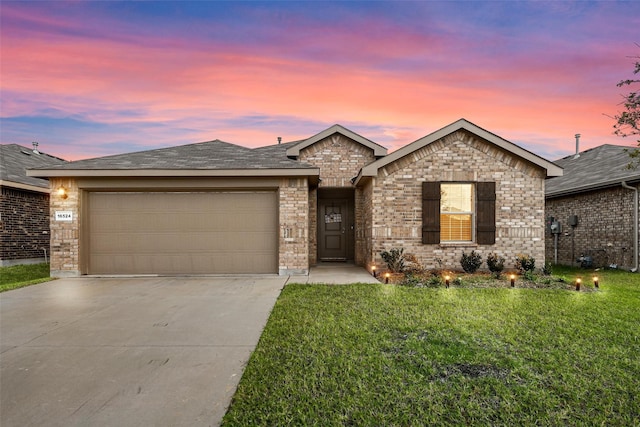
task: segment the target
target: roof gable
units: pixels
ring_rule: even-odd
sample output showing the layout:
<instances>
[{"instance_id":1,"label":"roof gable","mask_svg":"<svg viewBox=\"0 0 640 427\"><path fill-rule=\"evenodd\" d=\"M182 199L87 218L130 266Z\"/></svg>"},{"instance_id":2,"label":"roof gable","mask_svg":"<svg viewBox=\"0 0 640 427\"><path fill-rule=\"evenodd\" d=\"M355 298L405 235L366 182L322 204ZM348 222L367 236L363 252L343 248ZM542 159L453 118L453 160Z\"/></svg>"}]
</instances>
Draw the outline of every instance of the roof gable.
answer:
<instances>
[{"instance_id":1,"label":"roof gable","mask_svg":"<svg viewBox=\"0 0 640 427\"><path fill-rule=\"evenodd\" d=\"M336 133L339 133L344 136L374 151L374 156L379 157L387 155L387 149L338 124L335 124L329 128L303 141L288 148L286 152L288 157L297 158L303 149L312 145L323 139L328 137Z\"/></svg>"},{"instance_id":2,"label":"roof gable","mask_svg":"<svg viewBox=\"0 0 640 427\"><path fill-rule=\"evenodd\" d=\"M632 169L626 168L631 160L626 150L633 150L635 147L629 147L606 144L579 153L579 156L571 155L558 160L555 163L564 168L564 175L546 181L545 192L547 197L555 197L618 185L623 181L634 182L640 181L640 169Z\"/></svg>"},{"instance_id":3,"label":"roof gable","mask_svg":"<svg viewBox=\"0 0 640 427\"><path fill-rule=\"evenodd\" d=\"M464 119L461 119L434 132L409 144L382 158L366 166L361 170L356 182L363 176L376 176L379 169L408 155L459 130L465 130L472 133L494 145L545 170L547 176L562 176L562 168L553 163L538 156Z\"/></svg>"}]
</instances>

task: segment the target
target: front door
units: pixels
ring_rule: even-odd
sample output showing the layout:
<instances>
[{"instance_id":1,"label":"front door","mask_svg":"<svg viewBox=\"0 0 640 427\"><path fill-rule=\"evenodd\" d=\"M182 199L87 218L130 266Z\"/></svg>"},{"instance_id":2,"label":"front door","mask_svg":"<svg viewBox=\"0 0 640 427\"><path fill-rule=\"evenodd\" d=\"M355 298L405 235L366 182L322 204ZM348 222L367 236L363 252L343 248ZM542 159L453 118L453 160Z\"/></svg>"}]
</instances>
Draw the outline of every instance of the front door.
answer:
<instances>
[{"instance_id":1,"label":"front door","mask_svg":"<svg viewBox=\"0 0 640 427\"><path fill-rule=\"evenodd\" d=\"M343 261L347 259L348 235L351 229L351 220L349 217L348 200L321 200L319 202L318 235L318 253L320 260L329 261L333 260L338 261Z\"/></svg>"}]
</instances>

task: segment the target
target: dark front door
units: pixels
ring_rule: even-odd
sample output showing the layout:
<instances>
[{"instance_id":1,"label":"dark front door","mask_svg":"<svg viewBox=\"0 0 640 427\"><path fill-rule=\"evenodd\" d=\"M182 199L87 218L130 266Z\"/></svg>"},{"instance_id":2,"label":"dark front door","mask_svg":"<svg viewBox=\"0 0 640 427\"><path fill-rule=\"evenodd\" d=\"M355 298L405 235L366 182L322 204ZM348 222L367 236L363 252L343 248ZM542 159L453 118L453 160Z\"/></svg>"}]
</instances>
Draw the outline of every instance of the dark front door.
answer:
<instances>
[{"instance_id":1,"label":"dark front door","mask_svg":"<svg viewBox=\"0 0 640 427\"><path fill-rule=\"evenodd\" d=\"M319 200L318 237L318 253L320 260L330 261L331 260L346 260L348 252L348 235L352 229L347 200Z\"/></svg>"}]
</instances>

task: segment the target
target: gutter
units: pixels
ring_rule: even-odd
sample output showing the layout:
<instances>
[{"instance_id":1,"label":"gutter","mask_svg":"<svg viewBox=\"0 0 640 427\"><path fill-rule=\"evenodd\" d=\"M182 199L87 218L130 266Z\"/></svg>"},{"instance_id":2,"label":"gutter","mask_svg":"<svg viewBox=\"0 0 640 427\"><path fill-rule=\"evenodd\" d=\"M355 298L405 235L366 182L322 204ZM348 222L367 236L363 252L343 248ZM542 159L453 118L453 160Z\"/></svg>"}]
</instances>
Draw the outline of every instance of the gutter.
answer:
<instances>
[{"instance_id":1,"label":"gutter","mask_svg":"<svg viewBox=\"0 0 640 427\"><path fill-rule=\"evenodd\" d=\"M625 181L621 182L622 187L630 190L634 191L634 253L634 268L631 269L632 272L638 272L638 209L639 211L638 189L634 187L629 186Z\"/></svg>"}]
</instances>

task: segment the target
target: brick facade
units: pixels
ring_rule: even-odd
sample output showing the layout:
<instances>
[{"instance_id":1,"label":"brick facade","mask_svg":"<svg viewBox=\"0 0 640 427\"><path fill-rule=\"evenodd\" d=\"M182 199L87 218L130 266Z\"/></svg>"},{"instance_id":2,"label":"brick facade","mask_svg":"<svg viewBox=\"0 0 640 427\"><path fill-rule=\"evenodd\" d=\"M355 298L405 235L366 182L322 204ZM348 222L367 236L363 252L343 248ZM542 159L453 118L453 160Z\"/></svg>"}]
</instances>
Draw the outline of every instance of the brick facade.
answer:
<instances>
[{"instance_id":1,"label":"brick facade","mask_svg":"<svg viewBox=\"0 0 640 427\"><path fill-rule=\"evenodd\" d=\"M279 222L280 226L279 261L279 274L302 273L308 272L309 264L309 208L308 183L306 179L289 178L282 180L279 192Z\"/></svg>"},{"instance_id":2,"label":"brick facade","mask_svg":"<svg viewBox=\"0 0 640 427\"><path fill-rule=\"evenodd\" d=\"M620 268L628 269L634 267L633 252L633 227L634 215L633 211L634 195L633 191L618 186L610 188L562 197L550 198L546 201L546 217L553 217L561 223L563 232L558 235L557 256L557 263L565 265L580 265L576 260L582 255L592 257L595 268L615 264ZM545 237L546 256L548 261L555 262L555 236L547 230ZM578 225L574 228L569 225L569 216L578 215ZM640 188L637 183L636 188Z\"/></svg>"},{"instance_id":3,"label":"brick facade","mask_svg":"<svg viewBox=\"0 0 640 427\"><path fill-rule=\"evenodd\" d=\"M29 191L3 186L0 191L0 266L26 262L43 262L50 252L49 219L49 194Z\"/></svg>"},{"instance_id":4,"label":"brick facade","mask_svg":"<svg viewBox=\"0 0 640 427\"><path fill-rule=\"evenodd\" d=\"M81 220L80 211L80 193L74 179L70 178L51 178L51 188L55 189L63 187L67 190L67 198L63 198L53 193L50 200L51 234L51 258L50 265L51 275L54 277L76 276L80 274L80 267L79 256ZM72 213L72 221L55 221L55 211L63 211Z\"/></svg>"},{"instance_id":5,"label":"brick facade","mask_svg":"<svg viewBox=\"0 0 640 427\"><path fill-rule=\"evenodd\" d=\"M370 247L364 243L360 246L363 251L360 257L368 267L374 264L379 268L385 267L379 252L393 248L404 248L405 252L415 255L424 267L431 268L439 267L441 262L443 268L460 269L460 259L463 252L477 251L485 261L488 254L494 252L507 259L507 266L511 266L517 254L526 254L534 257L539 265L544 264L544 170L490 144L470 133L462 130L453 133L381 168L377 176L372 179L370 189L365 185L363 204L372 208L371 223L365 225L362 242L371 241ZM426 181L471 182L490 181L496 182L496 243L492 245L462 244L445 244L427 245L422 243L422 209L421 205L422 185Z\"/></svg>"},{"instance_id":6,"label":"brick facade","mask_svg":"<svg viewBox=\"0 0 640 427\"><path fill-rule=\"evenodd\" d=\"M319 189L332 188L354 188L352 181L361 168L375 160L375 156L373 150L354 141L340 134L336 133L304 149L300 153L299 160L320 168L320 178ZM318 227L317 220L318 198L318 190L312 188L309 193L309 253L310 265L315 265L317 261L317 239ZM356 263L358 263L358 235L360 228L359 221L365 214L361 209L356 196L355 207L355 228L356 236L355 243Z\"/></svg>"}]
</instances>

